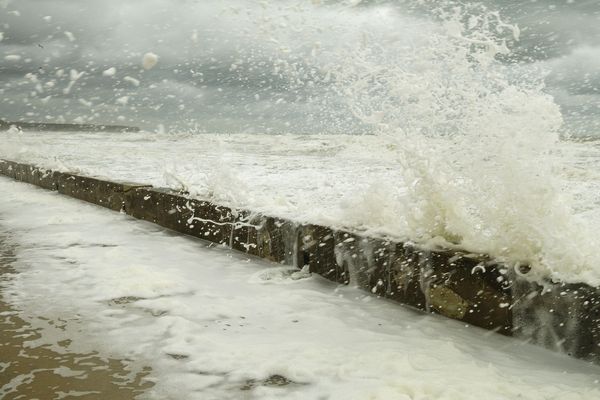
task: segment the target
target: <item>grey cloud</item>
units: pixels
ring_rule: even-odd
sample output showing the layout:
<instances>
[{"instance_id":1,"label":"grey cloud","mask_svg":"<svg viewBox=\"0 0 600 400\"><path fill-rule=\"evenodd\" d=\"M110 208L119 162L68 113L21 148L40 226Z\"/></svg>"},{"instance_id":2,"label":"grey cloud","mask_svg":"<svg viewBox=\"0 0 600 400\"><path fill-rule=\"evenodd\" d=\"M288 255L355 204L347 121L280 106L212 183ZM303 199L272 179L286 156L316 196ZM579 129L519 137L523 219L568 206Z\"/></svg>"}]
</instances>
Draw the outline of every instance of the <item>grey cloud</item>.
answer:
<instances>
[{"instance_id":1,"label":"grey cloud","mask_svg":"<svg viewBox=\"0 0 600 400\"><path fill-rule=\"evenodd\" d=\"M300 3L280 0L270 2L275 5L265 12L258 1L176 0L17 0L0 10L0 31L5 34L0 46L0 117L11 119L82 118L87 122L112 123L126 121L152 130L159 124L180 128L200 125L205 130L242 131L261 131L276 130L356 132L362 129L343 107L342 103L318 83L309 89L273 72L277 59L282 58L303 73L320 75L304 59L318 43L320 50L318 62L325 65L333 52L326 51L360 40L361 30L381 30L390 41L417 41L420 36L435 28L426 22L427 7L414 8L415 2L364 1L357 7L322 7L315 11L289 13L286 7ZM514 45L516 58L511 61L542 63L553 70L548 79L549 89L571 115L578 115L582 126L596 116L588 104L596 99L597 87L596 58L585 56L585 49L600 47L600 5L595 1L536 1L488 1L489 8L498 8L522 28L522 40ZM141 57L149 50L159 55L159 63L150 72L141 69ZM63 92L69 85L70 69L85 72L68 93ZM114 78L103 76L102 71L111 67L117 68ZM410 11L387 15L376 10L397 9ZM422 17L420 31L407 20ZM126 75L140 81L139 87L125 80ZM20 60L5 61L6 55L20 55ZM24 78L27 73L36 75L37 83ZM116 100L129 97L126 105ZM323 110L322 102L329 104L329 110ZM20 17L9 12L19 10ZM62 78L55 74L64 69ZM323 1L328 4L345 2Z\"/></svg>"}]
</instances>

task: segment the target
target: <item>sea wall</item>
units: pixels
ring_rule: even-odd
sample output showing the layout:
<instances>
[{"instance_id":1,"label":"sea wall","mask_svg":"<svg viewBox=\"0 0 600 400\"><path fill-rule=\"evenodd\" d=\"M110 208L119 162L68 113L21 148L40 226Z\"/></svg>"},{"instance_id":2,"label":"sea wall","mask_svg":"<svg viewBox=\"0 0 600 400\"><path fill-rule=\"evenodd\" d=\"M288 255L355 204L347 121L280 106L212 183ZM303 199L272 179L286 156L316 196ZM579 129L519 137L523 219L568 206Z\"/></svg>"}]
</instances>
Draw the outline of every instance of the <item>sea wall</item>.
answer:
<instances>
[{"instance_id":1,"label":"sea wall","mask_svg":"<svg viewBox=\"0 0 600 400\"><path fill-rule=\"evenodd\" d=\"M64 123L31 122L13 121L15 122L5 121L0 118L0 131L7 130L12 126L18 129L30 131L50 131L73 132L139 132L140 128L131 126L117 125L84 124Z\"/></svg>"},{"instance_id":2,"label":"sea wall","mask_svg":"<svg viewBox=\"0 0 600 400\"><path fill-rule=\"evenodd\" d=\"M189 235L278 263L304 268L337 283L357 286L377 296L388 298L420 310L441 315L538 345L582 359L600 364L600 290L582 283L574 284L552 282L534 283L527 278L528 268L522 266L517 270L495 262L485 255L456 250L426 250L412 243L369 237L360 234L317 225L305 224L191 198L182 193L137 183L112 181L43 169L32 165L0 160L0 174L114 210Z\"/></svg>"}]
</instances>

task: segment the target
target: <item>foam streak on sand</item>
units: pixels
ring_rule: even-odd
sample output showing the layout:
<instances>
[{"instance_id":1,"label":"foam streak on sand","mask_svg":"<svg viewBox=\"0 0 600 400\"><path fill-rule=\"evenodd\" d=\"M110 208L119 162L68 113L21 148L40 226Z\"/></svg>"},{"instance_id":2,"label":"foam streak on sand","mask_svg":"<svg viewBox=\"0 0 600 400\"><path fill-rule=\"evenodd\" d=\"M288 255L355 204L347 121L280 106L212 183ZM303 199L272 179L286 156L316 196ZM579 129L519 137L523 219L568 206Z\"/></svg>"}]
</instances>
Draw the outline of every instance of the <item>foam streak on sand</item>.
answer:
<instances>
[{"instance_id":1,"label":"foam streak on sand","mask_svg":"<svg viewBox=\"0 0 600 400\"><path fill-rule=\"evenodd\" d=\"M30 318L29 323L53 334L41 338L51 345L69 337L73 351L96 349L151 364L156 385L148 394L149 398L247 399L426 399L469 400L482 399L544 399L587 400L600 396L596 382L597 368L494 335L450 321L417 314L346 287L338 288L316 277L293 280L287 269L257 260L249 260L226 249L208 247L201 242L171 234L152 225L2 178L0 182L0 230L15 247L15 276L2 283L10 303ZM65 330L53 330L45 321L61 317Z\"/></svg>"}]
</instances>

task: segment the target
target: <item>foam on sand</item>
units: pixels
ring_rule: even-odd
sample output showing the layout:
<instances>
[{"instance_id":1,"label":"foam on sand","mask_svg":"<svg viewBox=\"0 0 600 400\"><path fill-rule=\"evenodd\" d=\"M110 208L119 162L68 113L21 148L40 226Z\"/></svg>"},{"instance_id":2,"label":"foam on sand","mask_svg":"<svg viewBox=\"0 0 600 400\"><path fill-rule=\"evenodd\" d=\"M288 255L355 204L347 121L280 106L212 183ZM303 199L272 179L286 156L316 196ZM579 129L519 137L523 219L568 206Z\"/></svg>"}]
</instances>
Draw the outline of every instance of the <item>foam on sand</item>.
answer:
<instances>
[{"instance_id":1,"label":"foam on sand","mask_svg":"<svg viewBox=\"0 0 600 400\"><path fill-rule=\"evenodd\" d=\"M556 397L581 400L598 397L597 368L447 320L421 315L346 287L337 288L317 277L293 276L284 269L170 233L155 226L2 178L0 182L0 230L15 247L17 275L2 283L12 305L32 317L30 323L45 330L52 330L54 336L41 335L52 344L69 337L73 350L95 349L139 360L152 366L156 385L149 398L236 399L243 395L264 399L284 398L289 399L400 399L419 398L454 399L535 399ZM36 316L65 320L64 330L54 328Z\"/></svg>"}]
</instances>

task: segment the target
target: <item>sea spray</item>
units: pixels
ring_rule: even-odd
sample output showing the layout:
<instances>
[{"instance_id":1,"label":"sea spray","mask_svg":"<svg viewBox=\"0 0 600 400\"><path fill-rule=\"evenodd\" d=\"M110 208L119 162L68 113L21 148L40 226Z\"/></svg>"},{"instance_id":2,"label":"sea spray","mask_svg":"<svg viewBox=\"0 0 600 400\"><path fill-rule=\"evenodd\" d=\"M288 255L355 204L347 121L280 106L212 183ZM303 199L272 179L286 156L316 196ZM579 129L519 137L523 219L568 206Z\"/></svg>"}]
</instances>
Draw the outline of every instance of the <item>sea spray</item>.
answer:
<instances>
[{"instance_id":1,"label":"sea spray","mask_svg":"<svg viewBox=\"0 0 600 400\"><path fill-rule=\"evenodd\" d=\"M331 110L330 125L349 126L346 120L353 119L381 138L381 146L395 149L396 157L390 166L402 169L401 182L373 182L369 190L345 201L345 219L355 226L372 227L380 223L381 231L402 232L405 239L432 246L457 247L485 254L514 265L530 264L532 278L550 277L570 281L583 279L600 284L595 268L600 264L594 232L579 221L572 207L572 200L558 176L554 153L560 150L559 135L562 119L559 107L544 90L544 71L516 66L510 62L510 44L520 39L520 28L504 21L498 12L488 10L482 5L461 5L455 2L433 3L421 2L430 14L427 18L402 15L400 9L386 5L356 9L347 6L315 4L322 9L311 14L323 16L338 13L335 24L321 25L318 18L306 20L294 14L280 15L281 9L269 10L270 2L263 2L262 13L271 15L259 19L262 32L268 32L274 47L275 71L287 77L289 92L306 93L307 101ZM302 41L296 40L289 31L302 31ZM344 15L353 17L354 25L342 22ZM319 46L307 46L307 38ZM300 15L308 7L302 3Z\"/></svg>"},{"instance_id":2,"label":"sea spray","mask_svg":"<svg viewBox=\"0 0 600 400\"><path fill-rule=\"evenodd\" d=\"M339 71L353 71L350 77L340 72L348 97L355 115L378 118L377 135L397 144L398 161L402 165L405 191L402 200L404 211L398 222L406 224L408 238L416 241L462 247L474 252L487 253L503 261L533 266L532 275L536 278L547 276L567 280L599 265L594 234L578 221L571 207L572 203L555 174L552 153L558 146L558 133L562 120L559 108L544 91L543 75L515 77L514 70L497 62L498 54L508 54L503 35L507 30L516 40L519 30L501 21L497 13L473 15L473 10L454 9L454 14L448 15L441 32L430 33L425 42L415 49L394 48L387 43L382 55L371 51L377 45L366 45L354 53L352 66ZM380 89L372 99L361 87L366 80Z\"/></svg>"}]
</instances>

